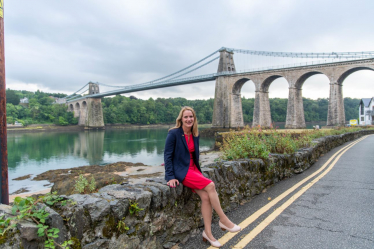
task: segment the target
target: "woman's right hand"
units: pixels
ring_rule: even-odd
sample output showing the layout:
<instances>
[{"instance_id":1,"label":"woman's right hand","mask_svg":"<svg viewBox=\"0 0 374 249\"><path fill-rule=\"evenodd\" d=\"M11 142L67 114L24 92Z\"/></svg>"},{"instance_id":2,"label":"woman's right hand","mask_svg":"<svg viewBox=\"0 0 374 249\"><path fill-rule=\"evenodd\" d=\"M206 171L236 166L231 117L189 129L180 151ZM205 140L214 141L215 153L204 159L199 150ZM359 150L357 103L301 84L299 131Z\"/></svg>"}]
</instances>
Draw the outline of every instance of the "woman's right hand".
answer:
<instances>
[{"instance_id":1,"label":"woman's right hand","mask_svg":"<svg viewBox=\"0 0 374 249\"><path fill-rule=\"evenodd\" d=\"M169 181L168 180L167 185L172 188L173 188L177 186L178 184L179 186L179 181L177 179L173 179Z\"/></svg>"}]
</instances>

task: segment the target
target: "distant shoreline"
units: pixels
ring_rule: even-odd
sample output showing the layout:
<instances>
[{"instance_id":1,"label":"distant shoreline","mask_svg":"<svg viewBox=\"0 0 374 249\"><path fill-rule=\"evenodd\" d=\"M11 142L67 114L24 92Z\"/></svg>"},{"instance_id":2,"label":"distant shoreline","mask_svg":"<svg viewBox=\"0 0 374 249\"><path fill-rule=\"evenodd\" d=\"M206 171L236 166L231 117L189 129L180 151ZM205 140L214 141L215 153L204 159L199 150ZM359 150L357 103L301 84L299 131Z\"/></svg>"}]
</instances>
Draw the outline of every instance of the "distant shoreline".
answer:
<instances>
[{"instance_id":1,"label":"distant shoreline","mask_svg":"<svg viewBox=\"0 0 374 249\"><path fill-rule=\"evenodd\" d=\"M64 126L60 126L52 124L33 124L25 127L21 126L7 126L7 133L25 133L44 132L67 131L83 131L85 130L84 126L72 125ZM154 128L171 128L176 124L151 124L147 125L141 124L105 124L105 130L120 129L126 129L137 128L141 129ZM201 127L207 128L211 126L211 124L200 124ZM327 122L325 121L313 121L305 123L320 122ZM274 122L274 124L280 124L285 122ZM250 124L245 124L248 125Z\"/></svg>"}]
</instances>

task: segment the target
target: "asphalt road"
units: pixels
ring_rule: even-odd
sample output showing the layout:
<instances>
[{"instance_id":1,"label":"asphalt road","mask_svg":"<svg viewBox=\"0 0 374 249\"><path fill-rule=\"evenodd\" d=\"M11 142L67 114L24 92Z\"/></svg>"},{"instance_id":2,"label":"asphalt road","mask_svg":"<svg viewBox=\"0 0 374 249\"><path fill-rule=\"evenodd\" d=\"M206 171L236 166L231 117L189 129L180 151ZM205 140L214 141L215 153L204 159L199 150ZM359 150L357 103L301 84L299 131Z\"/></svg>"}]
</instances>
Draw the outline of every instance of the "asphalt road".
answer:
<instances>
[{"instance_id":1,"label":"asphalt road","mask_svg":"<svg viewBox=\"0 0 374 249\"><path fill-rule=\"evenodd\" d=\"M320 158L313 166L304 172L278 183L253 199L228 214L229 218L234 222L243 224L244 229L236 234L225 233L218 228L218 220L214 220L212 228L214 236L225 245L220 248L254 248L283 249L326 248L330 249L355 248L374 248L374 134L345 144L334 149ZM202 229L192 234L190 239L184 244L179 244L179 248L190 249L209 248L209 244L203 242L201 237Z\"/></svg>"}]
</instances>

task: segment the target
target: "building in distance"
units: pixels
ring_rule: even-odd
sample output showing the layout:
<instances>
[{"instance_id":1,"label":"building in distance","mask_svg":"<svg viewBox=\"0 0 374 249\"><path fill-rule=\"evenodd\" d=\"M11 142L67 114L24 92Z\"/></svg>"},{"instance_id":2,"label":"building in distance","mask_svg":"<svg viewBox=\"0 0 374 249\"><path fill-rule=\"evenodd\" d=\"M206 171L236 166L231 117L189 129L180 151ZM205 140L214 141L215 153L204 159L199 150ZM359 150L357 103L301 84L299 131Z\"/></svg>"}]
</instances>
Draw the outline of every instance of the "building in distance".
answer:
<instances>
[{"instance_id":1,"label":"building in distance","mask_svg":"<svg viewBox=\"0 0 374 249\"><path fill-rule=\"evenodd\" d=\"M359 125L374 125L373 119L374 115L374 97L372 98L362 98L359 107Z\"/></svg>"}]
</instances>

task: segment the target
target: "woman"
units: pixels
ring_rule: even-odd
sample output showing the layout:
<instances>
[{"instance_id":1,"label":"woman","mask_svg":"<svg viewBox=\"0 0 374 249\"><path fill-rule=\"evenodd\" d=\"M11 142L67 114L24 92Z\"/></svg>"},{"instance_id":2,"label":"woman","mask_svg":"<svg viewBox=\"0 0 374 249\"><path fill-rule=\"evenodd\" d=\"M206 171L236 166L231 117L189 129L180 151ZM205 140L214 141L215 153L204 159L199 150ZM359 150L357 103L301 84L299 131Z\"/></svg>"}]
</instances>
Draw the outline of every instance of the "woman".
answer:
<instances>
[{"instance_id":1,"label":"woman","mask_svg":"<svg viewBox=\"0 0 374 249\"><path fill-rule=\"evenodd\" d=\"M213 237L211 229L212 213L212 208L216 211L220 218L219 225L222 230L227 230L231 232L237 232L242 229L230 221L221 208L218 196L213 181L203 176L199 164L199 140L198 125L195 112L191 107L183 107L180 112L176 120L176 126L170 129L166 141L164 153L165 171L165 178L169 187L174 188L181 182L184 186L191 188L193 192L197 193L200 197L202 202L201 209L205 228L202 234L204 241L209 241L212 246L221 248L221 244Z\"/></svg>"}]
</instances>

